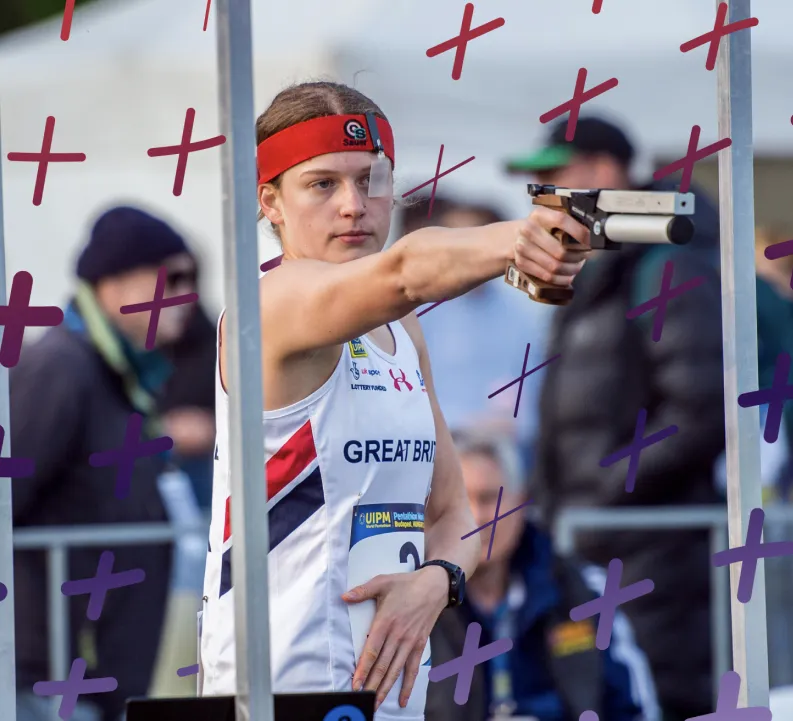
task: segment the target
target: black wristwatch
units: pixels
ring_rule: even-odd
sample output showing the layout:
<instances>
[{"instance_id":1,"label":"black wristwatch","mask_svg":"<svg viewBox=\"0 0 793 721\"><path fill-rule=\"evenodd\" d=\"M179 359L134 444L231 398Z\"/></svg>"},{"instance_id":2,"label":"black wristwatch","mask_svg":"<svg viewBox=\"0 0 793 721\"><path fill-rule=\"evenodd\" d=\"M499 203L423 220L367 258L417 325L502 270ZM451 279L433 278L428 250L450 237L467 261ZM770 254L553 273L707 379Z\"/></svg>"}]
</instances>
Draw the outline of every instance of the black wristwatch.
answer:
<instances>
[{"instance_id":1,"label":"black wristwatch","mask_svg":"<svg viewBox=\"0 0 793 721\"><path fill-rule=\"evenodd\" d=\"M442 567L448 574L450 583L449 590L447 608L456 607L462 604L465 592L465 572L458 566L443 560L431 560L421 564L420 569L427 566L436 565Z\"/></svg>"}]
</instances>

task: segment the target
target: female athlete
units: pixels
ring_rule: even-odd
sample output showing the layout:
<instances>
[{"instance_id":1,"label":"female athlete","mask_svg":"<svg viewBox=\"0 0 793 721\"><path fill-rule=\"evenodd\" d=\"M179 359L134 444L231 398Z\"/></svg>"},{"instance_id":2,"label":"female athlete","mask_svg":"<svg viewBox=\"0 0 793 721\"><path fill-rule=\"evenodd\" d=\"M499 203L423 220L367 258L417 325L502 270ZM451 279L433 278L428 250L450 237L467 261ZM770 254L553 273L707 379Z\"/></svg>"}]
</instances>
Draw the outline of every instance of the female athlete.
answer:
<instances>
[{"instance_id":1,"label":"female athlete","mask_svg":"<svg viewBox=\"0 0 793 721\"><path fill-rule=\"evenodd\" d=\"M462 229L426 228L410 233L385 250L394 203L391 175L394 162L393 134L384 113L366 96L344 85L318 81L284 89L257 121L260 214L270 221L283 246L283 261L259 281L265 410L263 414L270 546L269 569L272 687L276 693L365 690L376 691L376 721L423 721L430 662L429 634L444 607L459 603L479 557L479 533L463 538L475 529L453 444L436 399L427 348L414 310L425 303L453 298L503 274L509 260L523 271L559 286L567 287L583 265L583 253L565 251L549 232L559 228L588 245L588 230L563 213L537 207L527 219ZM200 657L203 695L236 693L231 548L227 378L224 369L224 320L220 318L217 396L217 445ZM387 189L372 193L376 166L381 187L384 162L387 170Z\"/></svg>"}]
</instances>

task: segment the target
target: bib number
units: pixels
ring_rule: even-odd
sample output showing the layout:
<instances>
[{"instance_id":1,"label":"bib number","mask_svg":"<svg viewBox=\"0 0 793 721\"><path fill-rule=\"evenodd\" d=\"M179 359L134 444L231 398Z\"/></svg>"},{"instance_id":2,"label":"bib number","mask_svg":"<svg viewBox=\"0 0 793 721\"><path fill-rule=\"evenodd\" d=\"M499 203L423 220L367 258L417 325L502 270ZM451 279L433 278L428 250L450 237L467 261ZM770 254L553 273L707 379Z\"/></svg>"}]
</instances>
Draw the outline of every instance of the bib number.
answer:
<instances>
[{"instance_id":1,"label":"bib number","mask_svg":"<svg viewBox=\"0 0 793 721\"><path fill-rule=\"evenodd\" d=\"M353 514L350 549L348 561L348 589L364 584L375 576L411 572L420 568L424 554L424 506L420 504L375 504L355 506ZM356 664L359 660L375 615L376 603L373 599L348 605ZM421 664L426 663L430 655L430 645L428 641L422 654Z\"/></svg>"}]
</instances>

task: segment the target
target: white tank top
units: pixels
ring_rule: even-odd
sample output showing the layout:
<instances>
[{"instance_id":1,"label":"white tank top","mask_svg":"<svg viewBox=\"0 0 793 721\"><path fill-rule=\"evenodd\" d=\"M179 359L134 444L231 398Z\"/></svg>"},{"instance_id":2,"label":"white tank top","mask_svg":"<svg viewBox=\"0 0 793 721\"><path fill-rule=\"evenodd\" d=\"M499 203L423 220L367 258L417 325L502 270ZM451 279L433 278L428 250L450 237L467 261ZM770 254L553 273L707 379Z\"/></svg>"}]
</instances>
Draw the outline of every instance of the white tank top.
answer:
<instances>
[{"instance_id":1,"label":"white tank top","mask_svg":"<svg viewBox=\"0 0 793 721\"><path fill-rule=\"evenodd\" d=\"M352 676L375 611L375 601L347 605L340 595L377 575L411 571L424 560L424 508L429 495L435 455L435 425L413 342L401 322L389 323L396 345L396 355L389 355L364 337L347 342L332 376L306 399L287 407L263 413L270 545L268 559L272 688L275 693L350 691ZM231 566L230 488L228 430L228 397L221 384L218 365L216 372L216 407L217 441L214 464L212 512L204 587L204 603L199 644L203 695L230 695L236 692L233 588ZM375 715L376 721L423 721L430 664L429 642L407 708L399 708L398 700L403 680L402 674Z\"/></svg>"}]
</instances>

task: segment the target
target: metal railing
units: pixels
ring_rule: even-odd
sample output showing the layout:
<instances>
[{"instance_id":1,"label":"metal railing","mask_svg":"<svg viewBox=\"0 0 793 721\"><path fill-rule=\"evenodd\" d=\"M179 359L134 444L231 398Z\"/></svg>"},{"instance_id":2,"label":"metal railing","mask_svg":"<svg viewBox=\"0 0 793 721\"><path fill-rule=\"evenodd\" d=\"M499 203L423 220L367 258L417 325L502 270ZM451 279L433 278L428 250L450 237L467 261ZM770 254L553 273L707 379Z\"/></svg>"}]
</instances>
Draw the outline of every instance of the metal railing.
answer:
<instances>
[{"instance_id":1,"label":"metal railing","mask_svg":"<svg viewBox=\"0 0 793 721\"><path fill-rule=\"evenodd\" d=\"M62 594L61 587L68 579L68 549L107 546L153 545L176 542L190 536L207 537L209 524L203 521L196 524L154 523L144 524L120 524L69 526L54 526L13 529L13 550L33 550L47 552L47 586L48 656L51 679L67 679L71 665L71 659L68 597ZM59 720L58 711L61 699L55 696L52 700L52 721Z\"/></svg>"},{"instance_id":2,"label":"metal railing","mask_svg":"<svg viewBox=\"0 0 793 721\"><path fill-rule=\"evenodd\" d=\"M67 679L71 663L68 598L61 593L61 586L69 579L67 549L107 546L151 545L176 542L190 536L208 537L208 522L205 518L200 524L175 524L171 523L92 525L62 527L58 526L14 529L13 544L15 550L37 550L46 552L48 575L47 581L48 651L51 679ZM679 506L605 509L599 508L570 508L559 512L553 528L554 543L557 553L568 555L576 550L576 535L581 531L590 531L703 529L709 531L711 555L728 547L726 506ZM711 615L714 691L714 699L721 675L731 668L730 623L730 589L727 580L728 568L711 566ZM793 525L793 506L771 506L765 510L765 536L770 528L780 525ZM59 699L53 700L53 719L57 718Z\"/></svg>"},{"instance_id":3,"label":"metal railing","mask_svg":"<svg viewBox=\"0 0 793 721\"><path fill-rule=\"evenodd\" d=\"M570 508L560 511L553 525L554 546L559 554L568 555L576 550L575 536L579 531L618 531L633 530L650 531L703 529L709 532L711 555L728 548L728 521L726 504L711 506L677 506L630 508ZM722 674L732 668L731 645L729 567L717 567L710 563L711 592L710 596L711 634L713 669L714 701L718 694L718 683ZM765 509L764 536L768 535L769 528L779 525L793 525L793 506L771 506Z\"/></svg>"}]
</instances>

